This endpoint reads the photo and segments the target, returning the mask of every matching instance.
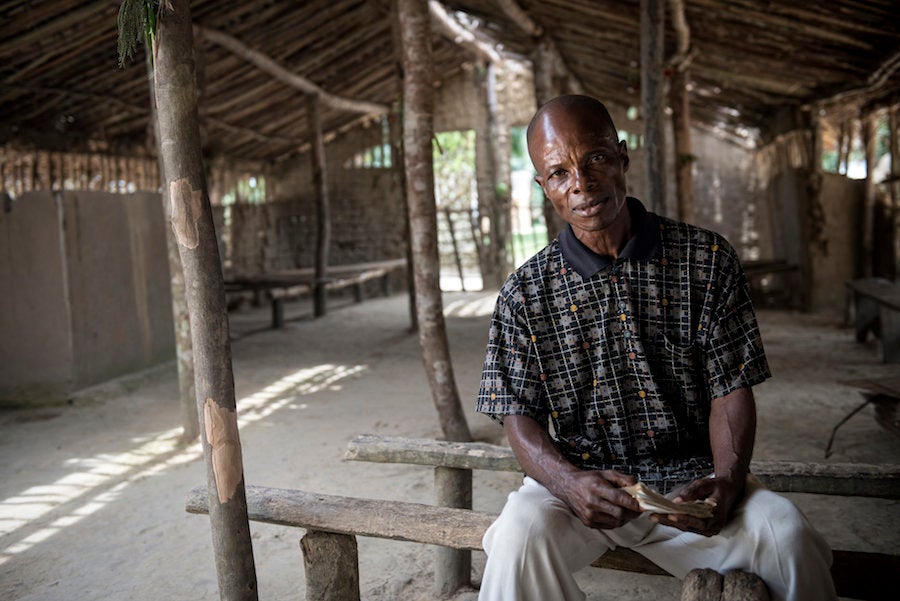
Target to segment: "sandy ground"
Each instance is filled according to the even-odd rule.
[[[85,391],[68,406],[0,413],[0,599],[37,601],[218,598],[208,518],[183,512],[185,492],[206,480],[198,445],[181,450],[175,444],[179,431],[174,365],[166,366]],[[433,437],[440,434],[422,371],[417,339],[410,334],[406,298],[397,296],[354,305],[344,301],[324,319],[312,321],[307,301],[288,304],[288,325],[278,332],[268,329],[268,309],[246,309],[232,316],[234,366],[247,483],[329,493],[431,502],[432,474],[426,467],[343,462],[347,440],[360,433]],[[760,420],[755,458],[820,461],[832,427],[862,400],[856,391],[838,383],[851,378],[885,376],[898,368],[881,364],[876,342],[858,345],[850,330],[813,316],[767,311],[759,315],[774,377],[757,388]],[[792,495],[836,548],[900,553],[900,512],[896,501]],[[494,294],[449,292],[445,298],[456,377],[473,434],[482,441],[501,442],[501,429],[472,410]],[[371,601],[431,600],[431,549],[413,543],[359,539],[362,598]],[[252,523],[252,535],[261,599],[303,599],[304,582],[299,543],[302,530]],[[900,442],[879,427],[868,407],[839,430],[831,462],[898,462]],[[592,600],[678,599],[680,586],[676,579],[589,569],[578,575]],[[475,508],[497,512],[519,478],[512,474],[476,473]],[[479,581],[485,556],[475,553],[474,580]]]

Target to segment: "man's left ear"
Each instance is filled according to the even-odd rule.
[[[618,144],[618,150],[620,159],[622,163],[623,172],[628,170],[629,164],[630,163],[627,150],[627,144],[625,140],[621,140]]]

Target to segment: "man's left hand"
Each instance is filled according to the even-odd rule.
[[[737,503],[744,495],[745,481],[739,483],[727,478],[704,478],[695,481],[686,486],[674,502],[702,500],[709,499],[715,503],[710,518],[697,518],[686,515],[672,515],[656,514],[650,517],[654,522],[709,537],[718,534],[730,519],[733,509]]]

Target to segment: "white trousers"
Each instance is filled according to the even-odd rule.
[[[510,494],[502,513],[485,534],[483,544],[488,557],[478,601],[573,601],[585,599],[572,574],[587,566],[605,552],[618,546],[632,548],[681,580],[694,568],[711,568],[723,573],[735,569],[755,573],[766,582],[774,601],[829,601],[837,599],[830,573],[831,552],[824,540],[790,501],[762,487],[755,478],[748,479],[745,497],[734,512],[733,518],[718,535],[708,537],[653,523],[646,514],[617,529],[599,530],[586,527],[570,510],[566,504],[533,479],[526,477],[521,488]]]

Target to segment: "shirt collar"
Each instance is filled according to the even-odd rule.
[[[659,220],[657,215],[647,211],[638,198],[626,197],[626,204],[631,220],[632,236],[619,254],[617,261],[626,260],[649,260],[654,256],[660,243]],[[610,256],[600,255],[590,249],[577,238],[568,223],[559,236],[559,245],[564,258],[584,279],[589,279],[599,272],[611,266],[614,262]]]

